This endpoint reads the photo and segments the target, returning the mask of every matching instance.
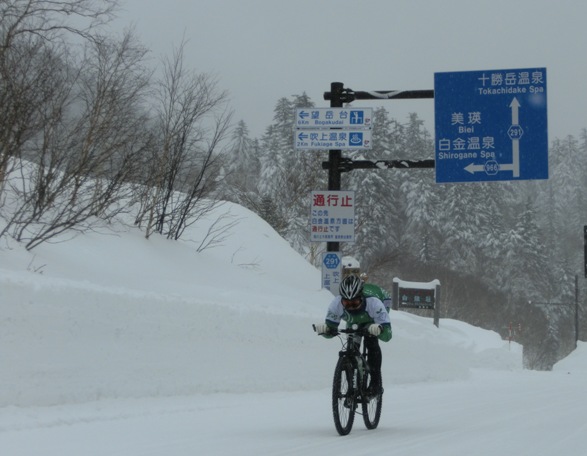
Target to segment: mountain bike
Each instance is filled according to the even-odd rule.
[[[337,432],[341,435],[349,434],[354,423],[355,413],[361,414],[365,425],[367,429],[374,429],[378,426],[381,414],[383,389],[379,386],[374,393],[368,392],[370,377],[369,366],[367,362],[367,353],[363,341],[363,337],[372,337],[365,328],[357,328],[355,324],[353,328],[340,329],[332,333],[340,339],[342,346],[334,373],[332,391],[332,407],[334,422]],[[361,404],[361,411],[357,410]]]

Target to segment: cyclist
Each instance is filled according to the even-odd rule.
[[[368,283],[368,276],[366,272],[360,272],[360,262],[351,256],[345,256],[341,259],[342,267],[342,279],[351,274],[359,275],[359,276],[364,282],[363,294],[367,297],[378,297],[383,303],[388,312],[389,312],[392,306],[392,301],[391,296],[384,288],[372,283]]]
[[[368,283],[368,275],[364,272],[360,274],[360,278],[365,282],[363,292],[365,296],[370,296],[375,297],[381,300],[385,307],[388,312],[389,312],[392,306],[392,299],[390,294],[383,288],[377,285],[372,283]]]
[[[339,287],[339,295],[332,300],[328,308],[325,323],[315,325],[316,333],[326,338],[333,338],[342,319],[349,327],[355,324],[368,329],[369,335],[363,339],[367,350],[367,361],[369,365],[371,374],[371,381],[369,388],[371,394],[377,394],[383,391],[381,377],[382,354],[378,341],[388,342],[392,337],[392,329],[389,314],[381,300],[375,297],[366,297],[363,293],[364,283],[358,275],[352,274],[344,278]]]

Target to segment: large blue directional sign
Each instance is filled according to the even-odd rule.
[[[518,69],[435,73],[434,97],[435,101],[435,155],[436,183],[543,179],[548,179],[547,89],[546,68]]]

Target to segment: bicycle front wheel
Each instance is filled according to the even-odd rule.
[[[357,403],[356,397],[356,393],[353,387],[353,377],[356,371],[347,358],[340,357],[336,366],[333,380],[332,399],[332,404],[333,416],[336,429],[340,435],[346,435],[350,433],[353,425]]]

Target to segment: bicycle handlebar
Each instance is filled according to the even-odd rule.
[[[352,328],[336,329],[336,330],[331,328],[329,332],[328,333],[329,335],[336,336],[342,334],[358,334],[363,336],[367,336],[371,335],[369,332],[367,327],[361,327],[357,328]],[[316,333],[316,328],[315,324],[312,324],[313,329]]]
[[[352,334],[369,334],[368,329],[367,327],[360,327],[362,328],[355,328],[357,329],[350,328],[340,329],[337,331],[341,333]]]

